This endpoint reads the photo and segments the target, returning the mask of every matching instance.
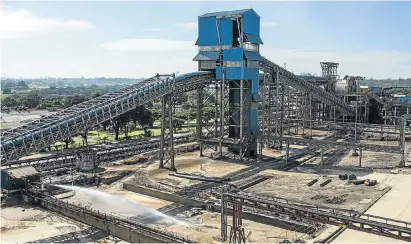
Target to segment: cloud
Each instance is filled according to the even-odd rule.
[[[383,51],[344,52],[336,51],[315,51],[292,49],[280,49],[263,46],[261,49],[261,54],[272,61],[280,65],[287,63],[287,69],[293,71],[297,74],[304,72],[315,73],[321,74],[320,62],[328,61],[340,63],[338,70],[340,76],[348,75],[357,76],[364,76],[367,78],[396,78],[401,77],[406,78],[411,77],[411,52]]]
[[[266,27],[277,26],[278,24],[277,22],[273,21],[262,21],[261,24],[262,27]]]
[[[85,30],[93,28],[93,25],[85,21],[72,19],[65,19],[49,18],[37,16],[33,14],[27,10],[23,9],[16,10],[12,8],[8,7],[0,7],[0,23],[2,23],[0,27],[0,39],[10,39],[23,38],[30,37],[34,35],[39,35],[50,34],[51,32],[55,32],[76,31]]]
[[[297,74],[305,72],[321,74],[320,62],[327,61],[340,63],[339,70],[339,74],[342,76],[346,75],[363,76],[370,78],[386,78],[411,77],[411,52],[383,51],[348,52],[332,51],[313,51],[301,49],[282,49],[265,46],[261,46],[261,54],[277,64],[282,65],[287,62],[287,68]],[[131,63],[137,65],[143,75],[149,70],[153,73],[155,69],[159,72],[179,70],[181,74],[184,70],[188,72],[196,69],[196,64],[192,59],[198,52],[194,42],[190,41],[159,39],[150,39],[138,38],[134,39],[126,39],[100,45],[105,49],[120,55],[121,51],[130,51],[130,55],[139,57]]]
[[[141,38],[137,38],[133,39],[127,39],[106,43],[101,44],[100,46],[107,50],[118,51],[161,51],[182,50],[191,50],[196,49],[195,43],[192,41],[173,40],[163,39]]]
[[[174,26],[179,27],[182,33],[183,32],[187,32],[194,31],[198,29],[198,22],[188,22],[186,23],[180,23],[174,24]]]
[[[171,73],[178,72],[181,74],[198,70],[197,62],[191,61],[199,51],[194,41],[175,40],[167,39],[141,38],[136,38],[132,39],[127,39],[104,43],[100,45],[106,53],[108,53],[114,57],[109,61],[117,60],[114,66],[119,67],[124,71],[116,75],[120,76],[143,77],[148,77],[153,75],[156,73]]]
[[[197,62],[191,60],[197,55],[198,50],[193,41],[147,38],[138,38],[118,40],[101,44],[86,42],[82,38],[72,39],[65,38],[55,39],[45,38],[45,40],[27,40],[27,44],[22,45],[18,42],[11,42],[5,43],[2,54],[2,75],[9,77],[42,77],[46,76],[65,77],[99,77],[103,76],[110,77],[149,77],[157,73],[172,73],[177,71],[181,74],[198,70]],[[304,49],[282,49],[263,45],[260,50],[262,55],[279,65],[287,64],[287,69],[298,74],[307,72],[321,74],[320,61],[331,61],[340,63],[338,73],[342,76],[346,75],[363,76],[370,78],[406,78],[411,77],[411,52],[383,51],[361,52],[321,51],[315,51]]]
[[[145,31],[152,32],[159,32],[163,30],[162,28],[144,28],[141,30]]]

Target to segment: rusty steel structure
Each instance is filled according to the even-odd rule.
[[[242,225],[242,213],[243,209],[242,204],[241,202],[236,202],[232,204],[232,213],[233,211],[232,218],[232,224],[230,232],[229,243],[245,243],[246,239],[243,226]]]

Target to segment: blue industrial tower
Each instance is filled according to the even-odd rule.
[[[216,115],[216,128],[219,127],[218,133],[215,134],[214,143],[219,142],[220,149],[220,153],[223,153],[221,147],[225,146],[233,153],[237,155],[251,157],[255,156],[257,147],[256,138],[260,136],[258,121],[258,104],[261,100],[258,94],[259,88],[259,62],[261,58],[259,51],[259,45],[263,44],[260,35],[260,16],[252,9],[246,9],[242,10],[229,11],[210,13],[199,16],[198,21],[198,38],[196,44],[199,48],[199,52],[193,60],[199,62],[199,71],[211,71],[215,73],[217,82],[215,86],[220,95],[216,95],[218,101],[219,109]]]

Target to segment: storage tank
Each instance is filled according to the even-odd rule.
[[[348,93],[348,80],[341,79],[343,80],[337,80],[335,88],[335,93],[338,94],[344,94]]]
[[[341,80],[337,80],[335,90],[336,94],[343,94],[352,93],[356,92],[357,88],[356,81],[354,77],[346,76]]]

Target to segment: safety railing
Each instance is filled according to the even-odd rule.
[[[88,208],[84,206],[72,204],[67,201],[65,202],[61,200],[45,196],[41,196],[40,200],[43,206],[51,205],[57,208],[52,210],[57,211],[63,214],[65,213],[64,209],[67,209],[73,212],[80,214],[87,214],[97,218],[112,222],[112,223],[130,228],[134,231],[146,236],[169,243],[195,243],[194,241],[189,239],[188,236],[184,237],[174,232],[158,228],[159,227],[150,227],[141,223],[134,221],[130,218],[125,217],[114,213],[108,213],[93,209],[90,207]]]
[[[146,85],[140,88],[125,92],[120,95],[117,94],[114,99],[108,99],[104,102],[92,106],[67,117],[58,120],[24,132],[23,134],[8,139],[1,142],[1,146],[3,162],[18,158],[31,152],[35,152],[44,147],[75,134],[85,130],[89,127],[103,122],[118,116],[138,106],[159,98],[172,91],[177,93],[184,92],[195,89],[203,84],[208,82],[214,78],[214,74],[201,72],[187,75],[180,78],[175,82],[168,77],[160,81],[150,82]]]

